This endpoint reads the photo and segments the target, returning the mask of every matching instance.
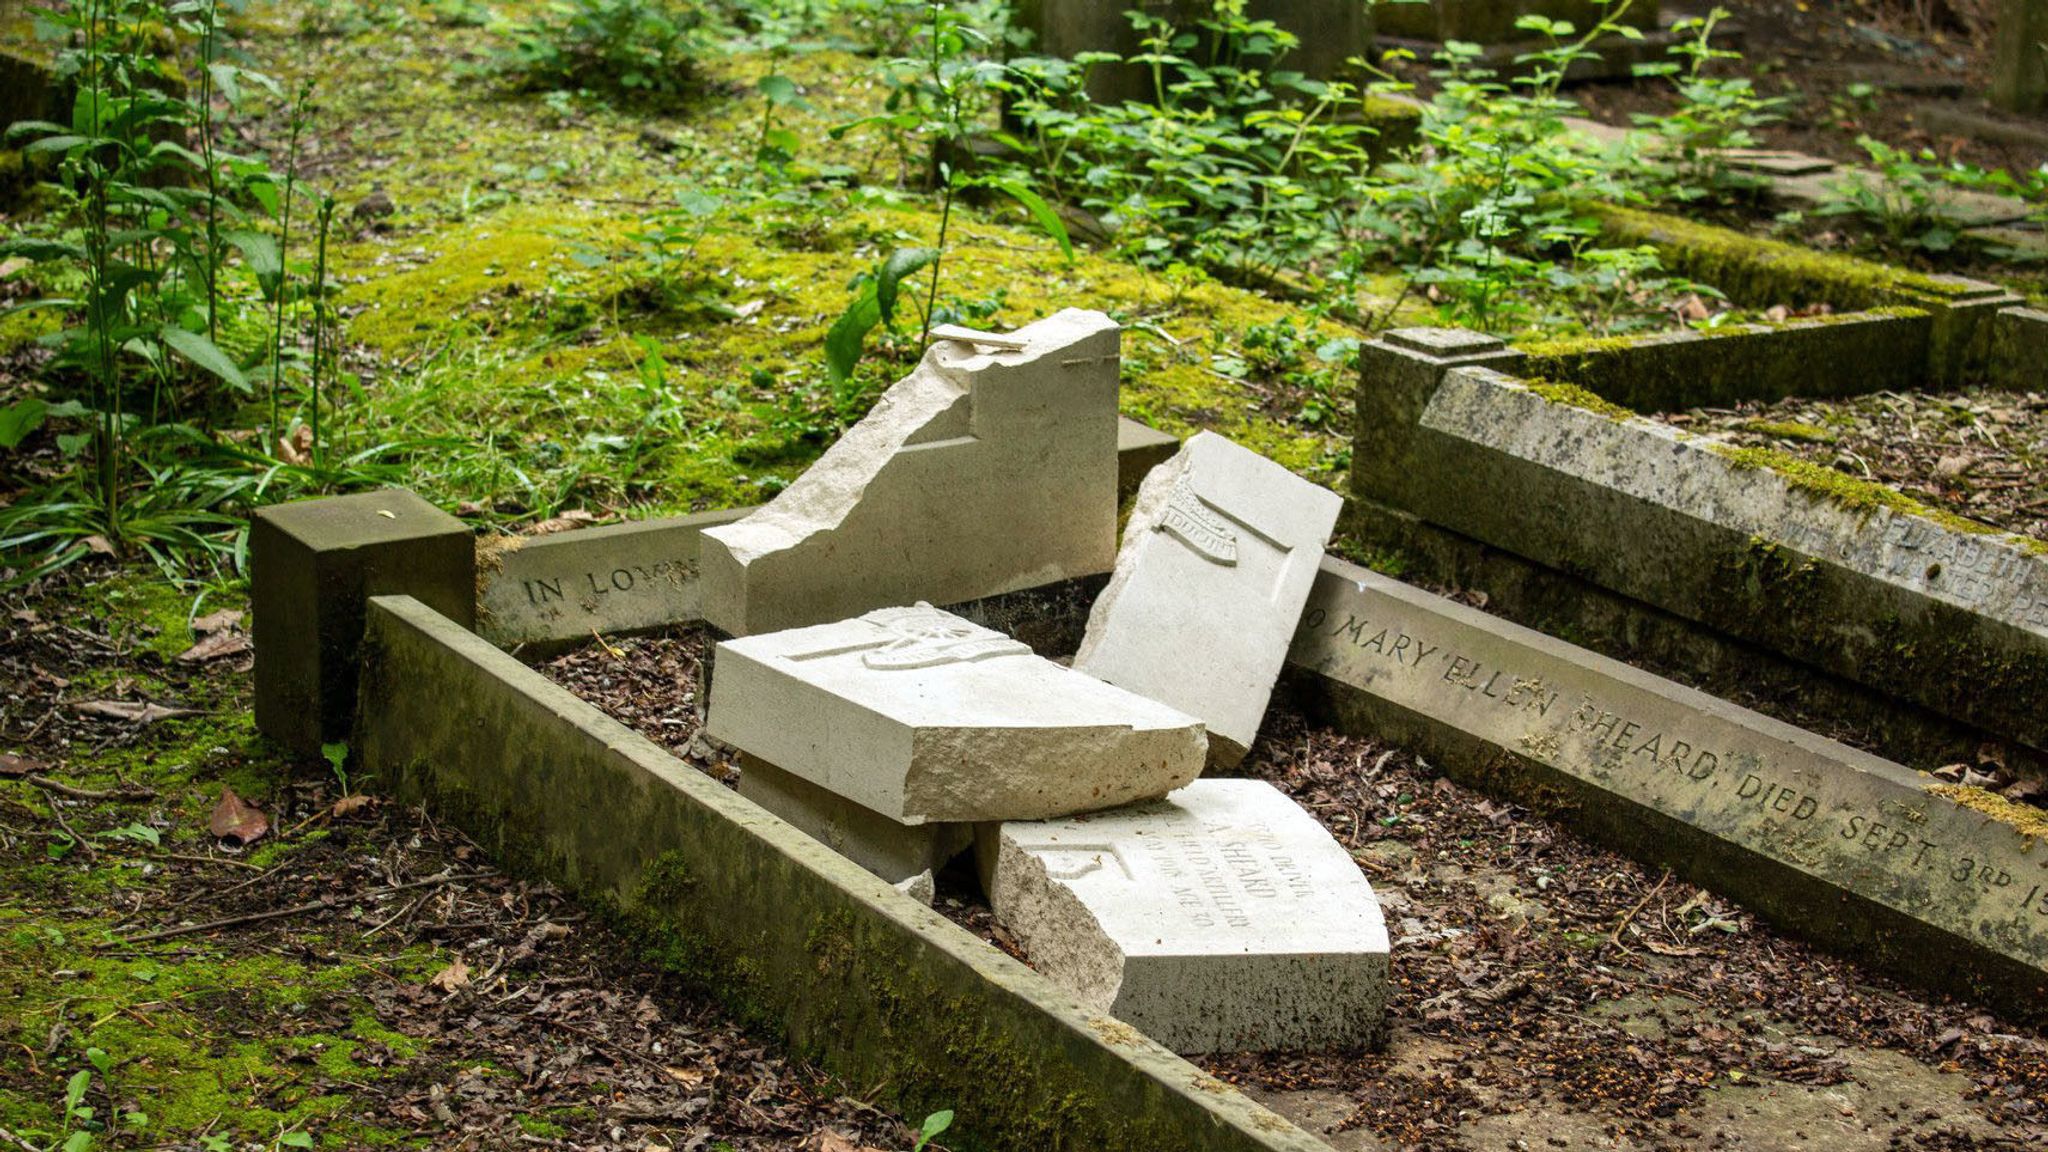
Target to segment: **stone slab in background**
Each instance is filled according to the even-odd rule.
[[[375,595],[408,594],[467,627],[475,609],[474,536],[465,524],[406,489],[387,490],[288,503],[259,509],[252,517],[249,542],[254,646],[255,718],[259,730],[300,757],[318,757],[322,744],[346,740],[354,717],[365,600]]]
[[[1118,416],[1118,492],[1120,500],[1133,494],[1151,470],[1167,460],[1178,450],[1180,443],[1176,437],[1126,417]]]
[[[842,619],[873,608],[917,602],[959,602],[1104,571],[1113,565],[1116,532],[1119,328],[1102,313],[1069,309],[1009,334],[1027,342],[1022,352],[937,340],[914,372],[888,390],[872,411],[773,501],[739,522],[706,530],[700,541],[704,618],[728,634],[740,636]]]
[[[1085,52],[1112,52],[1128,58],[1144,51],[1141,39],[1125,12],[1140,7],[1189,33],[1197,32],[1196,21],[1213,17],[1212,0],[1146,0],[1139,4],[1106,3],[1101,0],[1020,0],[1013,25],[1033,34],[1032,54],[1070,58]],[[1351,75],[1350,58],[1371,56],[1375,13],[1383,8],[1354,0],[1247,0],[1243,13],[1252,20],[1271,20],[1301,41],[1278,65],[1317,80],[1345,79]],[[1136,64],[1097,65],[1089,76],[1089,96],[1099,102],[1153,101],[1157,93],[1150,71]],[[1260,61],[1240,61],[1240,66],[1261,67]]]
[[[1020,642],[928,606],[880,610],[856,619],[726,641],[717,647],[707,724],[708,735],[830,791],[867,810],[901,824],[1041,818],[1097,809],[1162,795],[1199,775],[1207,745],[1199,720],[1039,657]]]
[[[613,908],[661,963],[745,1011],[764,1035],[847,1083],[872,1086],[876,1103],[914,1116],[948,1106],[960,1116],[953,1132],[974,1147],[1183,1150],[1187,1152],[1328,1152],[1325,1145],[1119,1022],[1089,1010],[1047,980],[840,857],[463,628],[407,597],[385,597],[370,607],[363,712],[354,746],[375,783],[468,833],[499,862],[560,884],[577,898]]]
[[[934,873],[973,842],[972,824],[932,823],[905,825],[855,804],[832,792],[753,756],[741,754],[739,793],[889,883],[900,884],[923,874]]]
[[[1735,898],[1801,934],[1866,957],[1919,982],[1962,989],[2039,1018],[2048,982],[2048,823],[2041,813],[1974,790],[1951,789],[1892,763],[1333,558],[1325,561],[1289,656],[1348,729],[1414,747],[1458,779],[1534,807],[1630,854]]]
[[[1249,780],[1202,780],[1157,801],[1059,821],[1011,822],[982,829],[980,851],[992,908],[1023,946],[1037,970],[1168,1047],[1183,1052],[1371,1046],[1384,1037],[1389,945],[1378,902],[1355,861],[1317,820],[1268,783]]]
[[[2035,113],[2048,104],[2048,0],[1998,0],[1991,97],[1994,104],[2012,112]]]
[[[1096,602],[1073,668],[1196,716],[1208,729],[1210,763],[1227,768],[1240,760],[1256,736],[1296,623],[1342,505],[1341,497],[1214,433],[1202,432],[1146,479],[1138,495],[1110,583]]]
[[[753,509],[736,509],[590,528],[538,537],[503,537],[487,540],[479,547],[477,624],[479,633],[501,647],[660,627],[700,619],[699,540],[705,529],[739,520]]]

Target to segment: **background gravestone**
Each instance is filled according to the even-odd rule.
[[[1992,96],[1993,103],[2012,111],[2035,112],[2048,105],[2048,0],[2002,0],[1996,28]]]
[[[1096,0],[1025,0],[1017,6],[1016,25],[1034,33],[1033,53],[1070,58],[1082,52],[1106,51],[1128,56],[1141,52],[1140,37],[1124,13],[1135,8],[1173,21],[1176,26],[1193,30],[1196,22],[1213,12],[1213,0],[1131,0],[1125,3]],[[1342,78],[1349,70],[1347,60],[1370,52],[1374,27],[1374,6],[1366,0],[1247,0],[1247,17],[1274,21],[1301,41],[1280,61],[1280,67],[1323,80]],[[1152,78],[1146,69],[1133,65],[1098,67],[1090,76],[1089,95],[1098,102],[1115,103],[1153,98]]]
[[[1378,32],[1387,36],[1438,41],[1455,40],[1492,44],[1536,38],[1536,34],[1514,27],[1521,16],[1533,14],[1570,21],[1579,30],[1591,29],[1604,16],[1611,18],[1618,4],[1599,5],[1591,0],[1431,0],[1425,3],[1392,1],[1377,6],[1374,17]],[[1657,28],[1660,17],[1657,0],[1636,0],[1618,17],[1618,23],[1646,30]]]

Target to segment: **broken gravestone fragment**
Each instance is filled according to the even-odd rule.
[[[1085,638],[1073,662],[1074,668],[1199,717],[1208,729],[1210,763],[1226,768],[1239,762],[1255,738],[1342,503],[1341,497],[1214,433],[1202,432],[1148,476],[1139,490],[1112,579],[1091,610]]]
[[[1199,720],[1032,654],[1021,642],[922,603],[916,607],[878,610],[852,620],[726,641],[717,650],[707,726],[710,736],[895,825],[1039,818],[1093,810],[1163,795],[1198,776],[1207,744]],[[903,851],[886,845],[864,845],[859,851]],[[842,821],[850,836],[859,835],[855,821]]]
[[[739,793],[884,880],[902,887],[920,876],[929,877],[973,842],[972,824],[937,822],[912,825],[896,821],[848,800],[833,791],[751,755],[741,753]]]
[[[1206,779],[1153,802],[1062,820],[1005,823],[981,828],[978,854],[993,909],[1022,945],[1035,968],[1096,1008],[1127,1022],[1178,1053],[1374,1046],[1383,1040],[1390,948],[1377,898],[1355,862],[1314,817],[1275,788],[1261,781]]]
[[[1002,337],[978,340],[963,332],[934,342],[917,368],[887,391],[872,411],[772,502],[737,523],[705,531],[700,544],[704,617],[721,631],[740,636],[839,620],[873,608],[922,600],[951,604],[1109,570],[1113,559],[1117,516],[1119,329],[1102,313],[1068,309]]]

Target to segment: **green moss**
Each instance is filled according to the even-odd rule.
[[[1973,293],[1975,286],[1840,254],[1820,252],[1801,245],[1756,237],[1705,223],[1623,207],[1598,208],[1606,238],[1615,243],[1648,244],[1657,248],[1667,268],[1715,285],[1741,303],[1761,308],[1779,304],[1829,303],[1841,310],[1920,302],[1949,302]]]
[[[544,1139],[558,1139],[567,1135],[568,1129],[559,1123],[532,1114],[520,1114],[515,1117],[515,1123],[528,1135]]]
[[[1636,417],[1636,413],[1625,407],[1611,402],[1585,388],[1572,384],[1558,383],[1540,379],[1531,379],[1523,382],[1529,391],[1552,403],[1580,408],[1616,421],[1623,421]]]
[[[1794,487],[1851,510],[1870,512],[1882,508],[1927,519],[1952,530],[1973,535],[1999,536],[2030,551],[2038,551],[2041,542],[2003,532],[1998,528],[1925,504],[1883,484],[1846,475],[1833,469],[1775,449],[1712,444],[1709,449],[1741,468],[1769,470],[1781,476]]]
[[[1739,427],[1744,431],[1777,439],[1823,444],[1831,444],[1841,439],[1838,435],[1818,426],[1797,422],[1754,419],[1742,422]]]

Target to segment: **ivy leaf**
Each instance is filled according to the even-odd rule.
[[[921,247],[893,250],[880,266],[875,285],[875,295],[880,323],[892,323],[902,279],[933,263],[940,255],[936,249]]]
[[[1009,195],[1029,211],[1041,229],[1058,244],[1068,263],[1073,263],[1074,251],[1068,230],[1056,211],[1037,193],[1015,181],[1001,180],[992,182],[991,186]]]
[[[171,325],[161,328],[159,335],[163,342],[190,362],[220,378],[238,391],[246,393],[251,390],[248,381],[238,366],[209,339],[204,335]]]

